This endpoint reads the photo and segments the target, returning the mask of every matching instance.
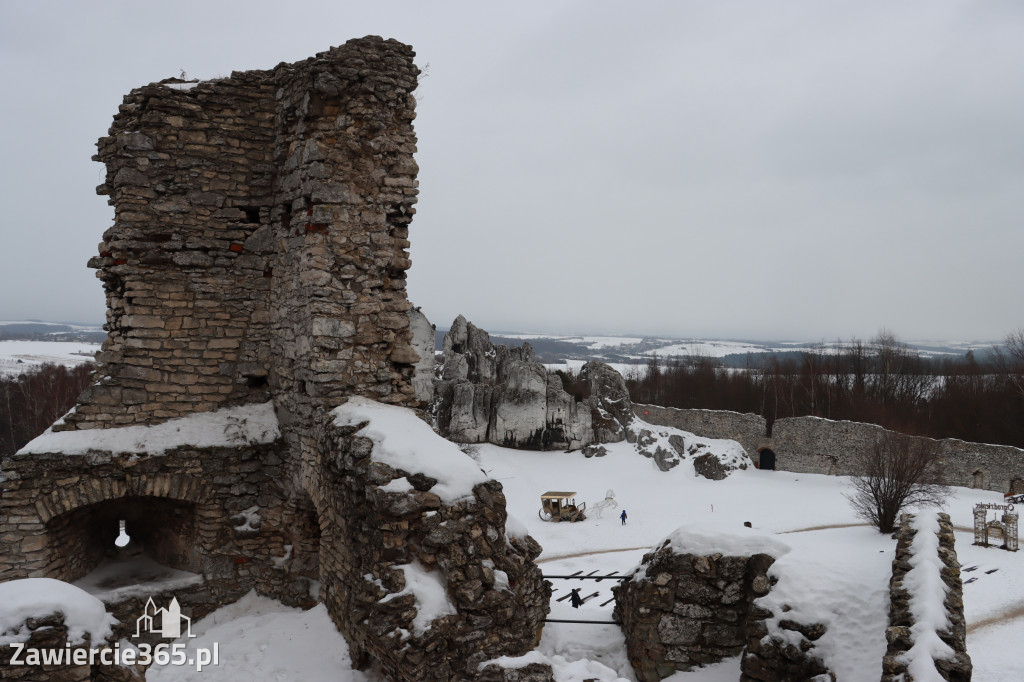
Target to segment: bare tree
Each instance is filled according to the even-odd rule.
[[[997,366],[1016,391],[1024,397],[1024,329],[1020,329],[1007,335],[1002,346],[993,348]]]
[[[869,450],[858,452],[853,457],[852,465],[861,473],[851,479],[852,492],[846,495],[857,516],[876,526],[883,533],[893,533],[900,512],[906,507],[941,506],[950,494],[949,487],[936,483],[941,473],[938,458],[928,440],[887,432]]]

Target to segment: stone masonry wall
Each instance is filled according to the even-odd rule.
[[[75,581],[102,563],[137,551],[160,563],[202,576],[174,593],[186,615],[197,618],[253,589],[291,604],[310,603],[312,581],[359,663],[375,657],[392,680],[473,680],[481,662],[504,655],[523,655],[538,642],[550,591],[534,561],[541,549],[530,537],[505,537],[505,501],[497,481],[479,482],[470,499],[447,505],[431,492],[432,479],[371,464],[369,441],[333,426],[323,415],[354,395],[405,407],[423,405],[427,382],[416,395],[412,319],[424,337],[434,333],[407,301],[408,230],[417,196],[414,51],[402,43],[369,36],[296,63],[197,84],[168,81],[136,89],[127,96],[96,156],[107,165],[107,182],[98,189],[115,208],[115,220],[90,264],[103,282],[108,301],[107,335],[95,381],[55,432],[156,425],[185,439],[213,427],[224,429],[208,448],[186,445],[147,455],[143,441],[119,455],[98,446],[80,455],[31,447],[0,463],[0,581],[31,576]],[[418,628],[401,565],[421,566],[438,578],[456,612]],[[253,436],[236,418],[202,414],[200,430],[162,422],[237,405],[259,408],[271,401],[278,429]],[[83,443],[122,443],[148,430],[50,434],[78,453]],[[134,623],[144,604],[133,596],[106,605],[123,622]],[[121,520],[133,541],[122,551],[114,546]],[[385,487],[403,476],[416,487],[411,491]],[[536,665],[534,679],[550,679],[550,669]],[[517,676],[490,666],[487,678]],[[269,414],[255,420],[268,430]]]
[[[637,416],[651,423],[675,427],[709,438],[727,438],[738,441],[755,460],[758,449],[768,447],[776,454],[776,470],[835,475],[852,475],[856,473],[850,465],[850,452],[870,450],[878,438],[889,431],[877,425],[812,417],[787,418],[775,420],[771,436],[766,436],[766,421],[758,415],[708,410],[688,410],[648,405],[633,405]],[[928,440],[940,455],[943,477],[939,482],[951,485],[1008,492],[1024,480],[1024,450],[1015,447],[974,443],[953,439]]]
[[[316,409],[333,407],[354,393],[387,403],[415,405],[417,401],[411,381],[419,357],[413,349],[405,286],[406,270],[410,267],[408,231],[417,198],[416,140],[413,125],[418,68],[413,64],[413,49],[395,41],[366,38],[352,41],[300,64],[279,66],[274,73],[278,82],[274,155],[278,166],[271,223],[278,250],[273,267],[271,298],[273,325],[270,349],[274,360],[271,380],[283,424],[296,423],[308,438]]]
[[[230,404],[263,401],[269,390],[292,398],[284,407],[308,420],[316,406],[355,392],[386,402],[413,404],[412,364],[420,358],[412,349],[404,273],[410,267],[408,229],[417,195],[413,91],[418,73],[409,46],[368,36],[301,62],[197,84],[166,82],[144,86],[126,96],[107,137],[100,139],[96,158],[107,165],[106,182],[97,189],[115,207],[115,220],[90,263],[105,286],[108,338],[99,357],[98,378],[60,428],[71,429],[154,423]]]
[[[796,682],[835,682],[836,675],[827,668],[816,649],[816,642],[827,633],[826,625],[819,623],[801,623],[786,617],[786,611],[777,614],[758,603],[753,603],[748,617],[746,634],[747,640],[741,663],[740,682],[774,682],[781,680]],[[775,626],[768,627],[773,621]]]
[[[756,452],[767,442],[766,431],[766,423],[763,417],[753,414],[714,410],[682,409],[642,404],[633,404],[633,411],[641,419],[650,423],[682,429],[706,438],[729,439],[737,441],[756,462]]]
[[[277,568],[274,559],[287,555],[286,545],[297,545],[296,534],[301,527],[292,494],[274,472],[282,462],[281,443],[215,448],[180,448],[154,456],[120,455],[96,452],[88,456],[69,456],[58,453],[18,455],[3,461],[3,494],[0,499],[0,580],[42,576],[73,582],[95,568],[103,558],[115,558],[120,519],[126,520],[127,530],[138,550],[171,567],[203,574],[211,591],[227,591],[237,596],[254,587],[296,603],[309,584],[291,585],[299,577]],[[255,508],[261,520],[253,530],[236,530],[245,524],[240,512]]]
[[[419,473],[399,470],[371,459],[373,441],[353,434],[361,427],[337,427],[326,414],[318,430],[317,458],[305,462],[305,483],[319,512],[323,532],[321,562],[322,597],[339,629],[348,641],[357,667],[372,655],[391,680],[413,682],[470,680],[476,677],[479,664],[494,657],[522,655],[536,647],[549,606],[550,587],[533,561],[542,549],[532,538],[505,535],[506,504],[500,483],[490,480],[475,486],[472,499],[448,505],[430,490],[437,481]],[[456,612],[433,620],[425,631],[417,631],[414,621],[417,604],[399,567],[412,564],[438,578]],[[404,477],[414,488],[406,492],[387,484]]]
[[[738,655],[746,644],[747,619],[754,599],[768,593],[771,586],[766,572],[776,559],[766,553],[747,556],[700,555],[676,553],[667,541],[661,548],[643,557],[639,576],[612,589],[616,596],[615,618],[621,622],[630,661],[639,680],[643,682],[655,682],[676,673]]]
[[[954,682],[970,682],[972,675],[972,664],[966,648],[966,624],[963,601],[963,588],[955,546],[954,528],[948,514],[938,513],[938,537],[937,553],[942,565],[940,575],[947,591],[940,608],[944,608],[950,625],[948,629],[936,632],[917,631],[911,605],[912,599],[928,599],[929,595],[923,592],[911,594],[906,576],[912,569],[911,558],[915,555],[914,544],[919,531],[914,528],[915,515],[903,513],[897,533],[897,544],[890,587],[890,603],[889,626],[886,631],[888,646],[883,662],[882,682],[911,681],[918,678],[913,677],[914,665],[908,666],[908,657],[917,658],[922,656],[928,660],[922,661],[932,676],[938,674],[942,679]],[[914,652],[915,638],[935,637],[950,648],[949,657],[937,656],[933,659],[928,651],[918,654]],[[926,641],[923,648],[934,650],[934,645]]]

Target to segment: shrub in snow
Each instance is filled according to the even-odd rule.
[[[941,480],[940,459],[931,442],[885,431],[876,441],[873,448],[853,450],[851,463],[857,475],[851,478],[852,492],[847,496],[856,514],[876,527],[883,533],[893,533],[899,513],[907,507],[941,506],[950,494],[949,488],[934,481]]]

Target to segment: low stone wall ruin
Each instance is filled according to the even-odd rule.
[[[854,475],[858,473],[850,465],[850,452],[870,450],[881,436],[890,432],[877,425],[846,421],[836,421],[813,417],[784,418],[774,421],[771,435],[767,436],[767,422],[759,415],[723,411],[680,409],[649,405],[633,405],[634,414],[648,422],[678,428],[709,438],[726,438],[738,441],[756,463],[758,450],[769,448],[776,454],[776,470],[833,475]],[[937,483],[1005,492],[1024,488],[1024,450],[1015,447],[974,443],[953,439],[926,439],[939,455],[943,476]]]
[[[645,555],[636,574],[613,589],[616,598],[615,619],[621,622],[630,661],[639,681],[654,682],[674,674],[740,654],[747,644],[749,620],[754,612],[753,601],[769,592],[771,584],[766,572],[776,559],[769,554],[758,551],[747,556],[724,555],[720,552],[685,552],[687,532],[681,529],[657,549]]]
[[[889,625],[886,631],[888,646],[883,662],[882,682],[935,679],[935,675],[952,682],[970,682],[973,668],[966,646],[966,626],[963,603],[963,588],[955,546],[954,528],[948,514],[902,514],[897,535],[897,544],[890,587],[890,604]],[[950,628],[936,631],[917,623],[914,612],[937,612],[945,612]],[[932,580],[922,578],[910,580],[907,575],[912,571],[933,572]],[[944,588],[937,592],[927,588],[939,580]],[[945,654],[934,655],[938,649],[947,649]],[[922,537],[923,532],[931,532],[933,538]]]
[[[144,673],[136,668],[101,664],[97,658],[95,664],[89,664],[89,651],[92,647],[107,648],[113,645],[109,642],[93,642],[89,639],[69,646],[68,629],[65,623],[65,615],[59,611],[27,619],[25,628],[29,636],[23,642],[25,650],[19,651],[8,645],[0,646],[0,680],[11,682],[126,682],[145,679]],[[66,662],[68,657],[81,657],[61,664],[26,665],[26,650],[36,650],[40,658],[60,654]],[[74,660],[85,661],[75,665]],[[114,660],[109,653],[108,660]]]

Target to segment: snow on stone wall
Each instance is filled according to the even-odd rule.
[[[886,636],[888,647],[883,663],[882,682],[896,682],[903,679],[965,681],[971,678],[972,664],[966,648],[966,626],[963,603],[963,587],[955,547],[954,529],[948,513],[903,514],[897,534],[897,545],[890,588],[890,616]]]
[[[782,418],[775,421],[771,436],[767,436],[767,422],[758,415],[725,411],[677,409],[651,405],[633,405],[635,415],[649,422],[682,429],[708,438],[726,438],[738,441],[756,463],[759,449],[769,448],[776,454],[776,470],[834,475],[854,475],[858,473],[850,466],[852,452],[870,450],[879,437],[890,432],[877,425],[846,421],[836,421],[813,417]],[[955,439],[922,439],[930,442],[941,458],[943,475],[939,482],[951,485],[1009,492],[1015,485],[1024,487],[1024,450],[1015,447],[967,442]]]

